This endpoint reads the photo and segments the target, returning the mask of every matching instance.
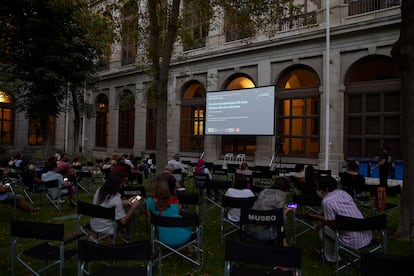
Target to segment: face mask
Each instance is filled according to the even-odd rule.
[[[320,190],[317,190],[316,192],[319,198],[320,197],[322,200],[324,196]]]

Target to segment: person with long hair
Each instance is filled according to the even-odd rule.
[[[159,176],[156,176],[151,182],[150,187],[151,197],[147,197],[146,203],[148,216],[179,217],[180,215],[180,208],[178,199],[176,196],[172,195],[166,179]],[[191,228],[183,227],[159,227],[157,228],[158,232],[158,236],[159,240],[165,243],[170,246],[177,246],[183,244],[188,241],[191,236],[192,232]]]
[[[110,173],[106,178],[104,184],[99,188],[98,188],[93,197],[93,204],[99,205],[108,208],[115,207],[115,218],[121,226],[124,226],[129,220],[133,214],[134,211],[140,206],[141,202],[140,200],[133,201],[134,196],[128,199],[124,200],[121,199],[120,189],[124,183],[124,177],[117,173]],[[112,220],[111,222],[106,219],[96,218],[92,218],[90,222],[92,230],[100,233],[107,234],[113,234]],[[128,211],[125,211],[124,206],[129,206]]]

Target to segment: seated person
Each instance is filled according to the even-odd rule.
[[[171,195],[170,189],[165,179],[161,178],[163,177],[156,176],[151,182],[150,188],[151,196],[147,198],[146,203],[148,216],[179,217],[180,209],[179,203],[177,197]],[[192,229],[187,227],[158,227],[158,236],[159,240],[170,246],[178,246],[183,244],[188,241],[192,233]]]
[[[29,187],[31,191],[39,192],[47,190],[46,189],[46,188],[42,183],[41,179],[37,176],[34,166],[30,166],[28,161],[24,160],[21,165],[22,169],[21,175],[22,181],[25,186]]]
[[[110,173],[105,179],[104,184],[99,188],[98,188],[93,197],[93,204],[108,208],[115,207],[115,218],[122,227],[128,222],[132,215],[135,210],[140,206],[141,202],[139,199],[133,202],[134,196],[124,200],[121,199],[121,195],[119,191],[124,183],[124,176],[117,173]],[[112,235],[113,233],[112,221],[106,219],[98,218],[91,218],[90,224],[93,231],[100,233]],[[124,206],[130,206],[127,212],[125,211]]]
[[[166,180],[170,189],[170,193],[173,195],[175,195],[177,190],[180,189],[180,184],[176,179],[172,173],[174,169],[173,168],[171,165],[167,164],[163,172],[160,174],[158,176]]]
[[[251,188],[253,186],[253,182],[252,178],[253,176],[253,172],[249,169],[248,164],[247,162],[244,162],[240,164],[240,168],[236,170],[235,178],[235,182],[244,182],[244,183],[247,188]]]
[[[73,207],[75,206],[74,200],[74,196],[76,192],[76,191],[75,187],[73,187],[71,182],[69,181],[64,181],[62,174],[58,173],[57,172],[57,163],[55,157],[50,157],[52,158],[49,158],[47,163],[45,164],[44,173],[42,173],[41,178],[42,182],[46,182],[56,180],[58,181],[58,185],[60,189],[59,193],[61,194],[59,195],[68,195],[69,200],[69,204]]]
[[[267,188],[263,190],[259,193],[257,198],[252,207],[252,209],[259,210],[269,210],[281,208],[285,208],[285,214],[290,209],[286,207],[286,196],[291,187],[291,186],[287,178],[283,177],[278,177],[274,182],[271,188]],[[246,225],[244,231],[249,235],[257,239],[262,240],[275,240],[278,236],[277,227],[273,226],[261,225]],[[285,218],[284,218],[286,223],[286,216]]]
[[[309,216],[322,222],[323,227],[319,227],[319,235],[323,242],[325,239],[323,251],[325,260],[329,262],[336,262],[335,245],[335,233],[330,226],[334,226],[336,215],[339,215],[356,218],[364,218],[360,210],[359,210],[352,197],[345,191],[338,189],[338,182],[331,176],[318,176],[316,180],[318,196],[319,194],[322,198],[323,215],[315,214],[310,214]],[[371,243],[373,237],[371,231],[341,231],[339,238],[340,242],[346,246],[353,249],[359,249],[366,246]],[[324,233],[328,237],[324,239]]]
[[[76,171],[72,168],[72,166],[69,162],[68,156],[66,153],[62,153],[60,156],[60,158],[57,162],[57,167],[56,172],[60,173],[61,174],[65,177],[67,178],[71,178],[76,175]]]
[[[13,193],[7,185],[0,185],[0,202],[3,203],[7,204],[13,207],[15,203],[16,204],[16,208],[23,211],[23,212],[30,213],[34,213],[39,211],[40,209],[37,207],[33,207],[26,199],[23,195]]]
[[[233,197],[238,198],[243,198],[254,197],[255,195],[252,191],[252,190],[246,187],[246,182],[241,179],[236,179],[234,186],[234,187],[230,188],[225,192],[225,196]],[[238,208],[232,208],[228,211],[227,215],[228,219],[235,222],[239,222],[240,220],[240,209]]]
[[[305,168],[304,164],[296,164],[294,168],[294,171],[290,173],[290,177],[292,181],[294,184],[294,186],[297,190],[302,191],[303,187],[305,184]]]
[[[365,183],[365,178],[363,175],[359,174],[359,166],[356,161],[351,161],[347,162],[347,169],[344,173],[343,171],[340,181],[341,188],[347,192],[353,197],[358,194],[360,194],[364,191]]]
[[[221,197],[221,195],[218,190],[214,186],[213,178],[209,168],[205,167],[205,163],[203,159],[201,157],[197,162],[196,166],[194,168],[194,173],[197,174],[206,174],[208,177],[208,181],[206,189],[207,193],[208,196],[213,198],[215,197],[218,199],[222,198]]]
[[[168,160],[167,164],[172,166],[173,168],[173,174],[176,178],[182,187],[184,183],[185,169],[183,162],[182,164],[180,157],[182,156],[178,153],[175,153],[172,158],[173,159]]]

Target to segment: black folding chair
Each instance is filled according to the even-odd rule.
[[[292,243],[296,245],[297,238],[301,236],[310,231],[314,231],[319,223],[320,222],[309,218],[308,214],[313,213],[322,214],[321,199],[316,195],[292,195],[292,202],[297,204],[298,208],[291,212],[292,218]]]
[[[257,197],[240,198],[227,196],[223,196],[222,198],[220,218],[220,238],[222,243],[227,236],[235,232],[240,231],[240,221],[233,221],[229,219],[227,215],[230,209],[235,208],[239,208],[240,210],[246,208],[251,208]]]
[[[401,275],[405,275],[412,270],[412,266],[414,262],[414,256],[407,256],[395,255],[380,253],[366,253],[361,256],[360,273],[361,276],[378,276]]]
[[[146,197],[146,190],[145,186],[139,186],[130,186],[124,187],[121,191],[121,198],[123,199],[127,199],[133,196],[137,196],[137,195],[141,196],[141,200],[142,204],[138,207],[134,213],[135,214],[137,215],[137,219],[140,217],[144,217],[145,221],[145,229],[147,233],[149,228],[148,225],[148,218],[145,201]],[[139,220],[134,219],[134,220],[129,222],[130,229],[134,229],[135,227],[134,223],[135,221],[142,222]]]
[[[338,215],[336,215],[334,230],[336,234],[335,239],[336,268],[336,275],[339,275],[339,270],[346,269],[347,275],[352,264],[353,268],[359,269],[354,264],[360,261],[362,253],[372,253],[382,249],[383,253],[386,253],[387,243],[387,231],[386,214],[381,214],[376,216],[364,218],[355,218]],[[377,242],[374,238],[370,244],[357,250],[348,247],[340,242],[339,238],[342,231],[372,231],[380,234],[381,239]],[[345,263],[340,266],[339,257],[341,252],[347,255]],[[323,239],[326,239],[325,234]]]
[[[268,210],[257,210],[250,208],[242,208],[241,210],[240,225],[241,229],[240,234],[240,241],[246,241],[261,242],[273,244],[281,246],[283,245],[283,240],[285,236],[284,227],[285,223],[284,214],[284,208],[279,208]],[[268,238],[259,238],[254,233],[262,232],[266,232],[267,230]],[[275,235],[275,238],[271,237]]]
[[[10,220],[11,252],[11,265],[12,275],[15,275],[15,264],[16,260],[26,268],[33,274],[39,276],[43,272],[50,270],[53,267],[57,266],[58,270],[57,274],[62,275],[65,258],[69,258],[75,254],[76,250],[67,250],[65,253],[64,224],[56,224],[40,222]],[[33,260],[45,261],[45,265],[41,266]]]
[[[85,238],[93,242],[98,243],[107,238],[112,238],[112,244],[116,244],[117,234],[118,229],[117,226],[118,223],[115,219],[115,207],[107,208],[97,205],[81,201],[78,201],[77,208],[77,228],[78,234],[82,234]],[[100,218],[110,220],[112,221],[113,234],[111,235],[94,231],[91,227],[90,222],[90,218]],[[86,221],[82,218],[86,218]]]
[[[300,276],[302,269],[302,252],[300,248],[295,246],[289,247],[283,247],[259,244],[240,242],[242,241],[226,240],[225,251],[224,274],[226,276],[249,276],[253,275],[258,276],[270,275],[279,276],[291,276],[293,275]]]
[[[194,214],[187,214],[180,217],[165,217],[153,215],[151,217],[151,240],[153,247],[153,251],[158,253],[156,258],[153,262],[159,266],[159,275],[162,275],[162,260],[172,255],[180,257],[188,261],[197,266],[199,272],[201,270],[204,258],[203,239],[203,232],[202,221],[198,214],[192,213]],[[160,240],[158,236],[158,227],[168,228],[185,227],[191,227],[194,232],[188,241],[178,246],[173,247]],[[187,255],[186,250],[190,247],[194,251],[193,256]]]
[[[108,246],[84,240],[78,240],[78,263],[77,261],[78,276],[87,275],[105,276],[106,275],[133,275],[152,276],[152,249],[150,240],[146,240],[125,244]],[[91,271],[91,265],[94,261],[99,262],[98,267]],[[137,264],[137,261],[143,261],[143,264]]]

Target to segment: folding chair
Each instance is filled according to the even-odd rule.
[[[296,245],[297,238],[301,236],[310,231],[315,230],[319,222],[309,218],[308,214],[313,213],[322,214],[321,199],[316,196],[306,195],[292,195],[292,202],[298,204],[298,208],[291,212],[292,218],[292,243]]]
[[[257,197],[239,198],[227,196],[223,196],[221,204],[220,223],[220,239],[222,243],[226,237],[231,234],[235,232],[240,231],[240,222],[236,222],[229,219],[227,215],[229,210],[233,208],[237,208],[241,209],[247,208],[251,208]]]
[[[339,275],[339,270],[346,269],[347,276],[351,265],[358,270],[360,268],[354,264],[360,261],[362,254],[367,253],[372,253],[382,249],[384,254],[387,247],[387,231],[386,214],[381,214],[376,216],[360,219],[338,215],[336,215],[334,230],[336,234],[335,239],[336,268],[336,275]],[[365,247],[355,250],[343,245],[340,241],[339,236],[342,231],[373,231],[374,234],[379,232],[381,239],[380,241],[372,240],[370,244]],[[347,255],[344,264],[340,265],[339,258],[341,252]]]
[[[182,187],[184,184],[184,175],[185,177],[184,172],[180,169],[175,169],[172,173],[172,174],[181,185]]]
[[[412,270],[412,265],[414,261],[414,256],[405,256],[393,255],[381,253],[366,253],[361,255],[361,263],[360,267],[361,271],[361,276],[378,276],[401,275],[405,275],[407,272]]]
[[[10,223],[11,249],[11,266],[12,275],[15,275],[15,265],[16,259],[33,274],[38,276],[43,272],[48,270],[55,266],[58,266],[59,273],[57,274],[62,275],[62,271],[64,266],[65,255],[64,246],[64,224],[54,224],[48,223],[27,221],[11,220]],[[33,260],[45,261],[45,265],[42,267],[37,267],[41,265]],[[30,244],[29,248],[26,246]]]
[[[94,179],[91,171],[87,170],[81,170],[76,172],[76,179],[77,187],[78,187],[82,190],[91,195],[92,194],[89,190],[92,185],[93,187],[94,181]]]
[[[165,217],[153,215],[151,217],[151,239],[153,250],[157,257],[153,262],[159,266],[159,275],[162,275],[162,260],[172,255],[175,255],[188,261],[197,266],[199,272],[202,267],[204,257],[203,240],[203,232],[202,221],[198,214],[192,213],[194,214],[189,214],[179,217]],[[192,227],[193,233],[189,240],[183,244],[173,247],[161,241],[158,237],[158,227],[176,228],[177,227]],[[185,254],[188,247],[194,249],[193,256]]]
[[[209,180],[209,176],[206,174],[198,174],[194,173],[193,176],[193,181],[194,187],[193,189],[197,188],[199,191],[200,197],[202,198],[202,202],[203,208],[202,206],[203,217],[205,217],[207,210],[207,203],[208,199],[207,192],[207,187]]]
[[[273,171],[271,171],[269,167],[261,167],[256,169],[258,169],[259,170],[254,170],[253,173],[253,177],[254,181],[253,183],[256,190],[255,192],[259,192],[265,188],[268,188],[272,186],[273,182]]]
[[[47,181],[43,181],[41,185],[43,185],[46,187],[46,191],[45,196],[48,200],[57,210],[61,209],[62,200],[62,196],[61,189],[59,185],[57,178],[56,180]]]
[[[116,244],[117,234],[118,229],[117,228],[118,223],[115,219],[115,207],[107,208],[97,205],[81,201],[78,201],[77,208],[77,232],[85,237],[90,241],[97,243],[99,243],[105,239],[112,238],[112,244]],[[100,218],[110,220],[112,221],[113,235],[110,235],[93,231],[89,221],[92,218]],[[84,221],[83,217],[87,217],[88,221]]]
[[[246,241],[261,242],[282,246],[283,246],[283,240],[285,236],[284,229],[285,222],[284,215],[284,208],[280,208],[268,210],[257,210],[248,208],[241,209],[240,225],[241,229],[240,234],[240,240],[246,242]],[[278,235],[276,238],[260,239],[250,234],[253,232],[263,232],[265,231],[271,232]],[[249,234],[248,228],[252,227]],[[268,236],[271,236],[270,232]]]
[[[197,193],[189,192],[177,192],[176,195],[178,197],[179,203],[180,205],[184,205],[186,206],[185,210],[182,211],[184,212],[188,212],[187,210],[188,206],[191,206],[195,209],[193,210],[196,214],[200,215],[199,199],[199,195]]]
[[[250,243],[230,240],[226,242],[225,249],[224,276],[248,276],[253,275],[262,276],[266,275],[283,276],[301,275],[302,267],[302,252],[300,248],[295,246],[289,247],[283,247]]]
[[[87,275],[95,275],[99,276],[112,275],[133,275],[152,276],[152,249],[150,240],[145,240],[127,244],[107,246],[84,240],[78,240],[78,260],[77,264],[78,276]],[[99,262],[98,267],[95,269],[91,268],[94,261]],[[137,261],[142,261],[142,263],[137,264]],[[122,261],[122,263],[116,263],[116,261]]]
[[[137,214],[137,218],[143,216],[145,220],[145,229],[147,233],[149,228],[148,225],[148,216],[147,214],[145,201],[146,195],[146,191],[145,186],[126,186],[128,187],[124,187],[121,191],[121,198],[123,199],[127,199],[133,196],[137,196],[138,195],[142,197],[142,201],[143,203],[138,207],[134,213],[135,214]],[[129,225],[132,229],[133,228],[135,227],[134,222],[136,221],[140,222],[139,220],[135,219],[129,221]]]

